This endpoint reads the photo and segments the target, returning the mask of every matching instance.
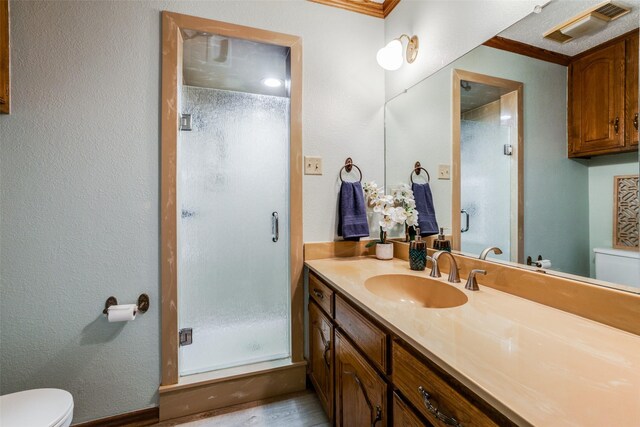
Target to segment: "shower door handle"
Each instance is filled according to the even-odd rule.
[[[465,214],[465,227],[461,229],[461,233],[467,232],[469,229],[469,224],[470,216],[467,210],[463,209],[462,208],[461,213]]]
[[[277,242],[279,238],[279,222],[278,213],[273,211],[272,216],[272,240],[273,242]]]

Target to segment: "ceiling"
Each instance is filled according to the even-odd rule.
[[[288,96],[288,64],[289,48],[285,47],[220,36],[212,34],[200,33],[190,30],[183,30],[184,43],[183,54],[183,79],[185,85],[278,96]],[[285,84],[276,88],[267,87],[263,83],[264,78],[273,78],[281,80]]]
[[[611,22],[602,30],[592,35],[578,38],[567,43],[563,44],[542,38],[544,33],[557,25],[566,21],[583,11],[604,2],[600,0],[553,0],[544,7],[540,14],[532,13],[502,32],[499,36],[569,56],[573,56],[637,28],[640,20],[640,0],[624,0],[615,2],[632,8],[631,12]]]
[[[471,89],[465,90],[462,86],[460,92],[460,101],[461,113],[464,113],[482,106],[494,101],[499,100],[501,96],[509,92],[506,88],[492,86],[480,83],[463,81],[464,84]]]

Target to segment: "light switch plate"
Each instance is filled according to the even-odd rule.
[[[305,165],[304,170],[305,175],[322,175],[322,158],[315,156],[305,156],[304,161]]]
[[[438,165],[438,179],[445,180],[449,180],[450,178],[450,165],[444,164],[440,164],[442,165]]]

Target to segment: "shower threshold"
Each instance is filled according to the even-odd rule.
[[[218,381],[245,377],[261,371],[269,370],[269,371],[291,366],[292,362],[290,357],[248,364],[209,371],[181,376],[179,379],[177,386],[185,386],[195,384],[214,383]]]

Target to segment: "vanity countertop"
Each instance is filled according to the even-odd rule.
[[[484,286],[479,275],[480,292],[465,291],[464,282],[451,285],[466,293],[469,302],[459,307],[443,309],[423,308],[411,304],[390,301],[368,291],[363,284],[367,278],[384,274],[407,274],[427,277],[429,270],[418,272],[410,270],[408,262],[397,259],[383,261],[370,257],[356,257],[311,260],[304,263],[312,270],[389,329],[408,342],[493,406],[518,424],[542,426],[640,426],[640,336],[623,331],[568,313]],[[441,281],[447,282],[444,273]]]

